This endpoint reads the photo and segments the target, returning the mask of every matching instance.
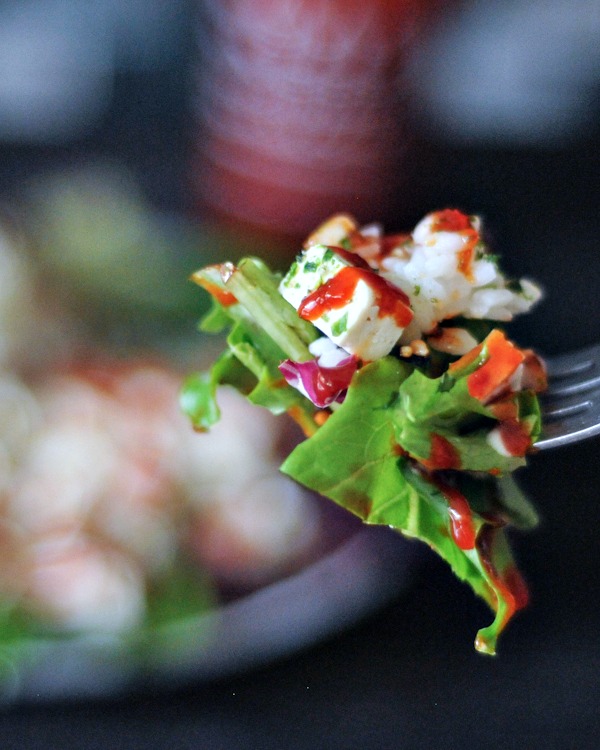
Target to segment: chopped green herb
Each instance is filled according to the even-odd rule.
[[[288,278],[290,278],[297,272],[298,262],[297,260],[292,263],[292,264],[288,273],[287,279]],[[286,283],[284,279],[284,284]]]
[[[334,336],[339,336],[347,330],[348,316],[347,311],[342,317],[333,324],[331,329]]]
[[[500,260],[501,255],[487,252],[483,249],[477,251],[476,258],[478,260],[485,260],[490,262],[497,266]]]

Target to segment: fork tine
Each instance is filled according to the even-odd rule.
[[[581,408],[575,410],[571,413],[555,419],[545,419],[541,437],[535,444],[535,448],[539,450],[563,446],[596,436],[600,434],[600,405],[585,401]]]
[[[573,417],[592,408],[596,400],[587,394],[581,395],[576,393],[575,396],[570,396],[559,398],[555,398],[541,399],[544,417],[546,423]]]
[[[556,447],[579,441],[600,434],[600,386],[595,390],[579,393],[555,396],[554,392],[540,399],[543,412],[543,426],[541,438],[536,442],[536,448],[541,449]]]
[[[536,448],[541,449],[561,446],[600,434],[600,345],[593,345],[581,350],[547,358],[549,390],[540,396],[543,413],[543,430],[541,438],[536,444]]]
[[[585,392],[600,386],[600,345],[594,345],[584,349],[574,352],[546,358],[549,378],[549,395],[554,396],[565,395]]]

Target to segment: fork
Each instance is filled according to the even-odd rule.
[[[534,444],[537,449],[547,449],[566,445],[600,434],[600,343],[588,347],[563,354],[544,358],[548,372],[548,390],[540,396],[543,428],[541,438]]]

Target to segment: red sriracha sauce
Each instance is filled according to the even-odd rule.
[[[525,354],[506,338],[503,332],[495,328],[482,343],[449,366],[448,370],[451,375],[458,375],[479,358],[485,345],[488,356],[483,363],[467,376],[467,385],[469,394],[483,403],[488,402],[509,379],[525,358]]]
[[[476,534],[470,507],[464,495],[454,488],[444,486],[443,493],[449,504],[448,510],[450,518],[452,534],[454,540],[459,548],[463,550],[469,550],[475,548]]]
[[[516,419],[502,421],[499,426],[499,434],[503,445],[507,452],[512,456],[524,456],[530,448],[532,443],[530,435],[525,426]]]
[[[477,547],[480,559],[496,590],[494,594],[501,597],[506,602],[506,607],[501,624],[502,629],[515,613],[526,606],[529,600],[529,593],[526,583],[517,569],[513,564],[509,564],[503,571],[497,570],[493,562],[493,550],[500,529],[497,525],[486,525],[482,527],[477,538]],[[486,650],[484,643],[478,642],[476,645],[479,650]]]
[[[492,402],[489,407],[495,418],[499,420],[498,430],[500,439],[507,453],[513,456],[524,456],[528,451],[532,444],[531,435],[526,425],[519,421],[518,406],[514,398],[513,393],[501,399]]]
[[[431,470],[460,469],[461,465],[461,461],[459,453],[452,443],[438,433],[431,433],[431,448],[429,458],[421,460],[421,463]]]
[[[466,551],[474,549],[477,541],[477,534],[472,512],[467,499],[461,491],[451,485],[434,472],[424,475],[441,493],[448,504],[448,515],[450,523],[450,532],[454,541],[459,548]]]
[[[354,294],[358,282],[363,281],[373,290],[379,310],[378,317],[391,316],[399,327],[404,328],[411,322],[413,315],[408,297],[403,291],[387,282],[384,278],[368,268],[351,266],[342,269],[333,277],[303,299],[298,311],[300,317],[310,321],[316,320],[329,310],[341,308],[350,303]]]
[[[501,385],[506,382],[525,358],[523,352],[513,345],[500,330],[496,329],[490,333],[486,341],[488,353],[488,359],[478,368],[468,376],[467,381],[469,394],[481,401],[485,402],[497,389]]]
[[[203,280],[199,282],[203,288],[213,296],[223,307],[227,307],[237,303],[236,297],[230,292],[221,288],[214,284],[206,280]]]
[[[458,233],[463,237],[464,245],[457,255],[458,259],[458,269],[469,281],[473,281],[473,263],[475,252],[475,248],[479,240],[479,234],[477,230],[472,227],[470,217],[455,209],[445,209],[434,214],[434,220],[431,229],[434,231],[445,231]]]
[[[230,306],[238,302],[237,298],[229,291],[225,289],[216,282],[211,281],[210,279],[200,273],[193,273],[190,280],[192,280],[207,291],[220,304],[224,307]],[[225,284],[235,270],[232,264],[224,263],[210,266],[204,270],[214,270],[215,276],[219,276]]]
[[[443,481],[439,477],[435,477],[432,481],[442,494],[448,503],[448,511],[450,522],[450,526],[452,537],[459,548],[463,550],[469,550],[475,547],[477,537],[472,512],[466,497],[457,489]]]

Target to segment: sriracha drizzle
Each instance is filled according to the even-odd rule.
[[[449,440],[437,433],[431,433],[431,448],[429,458],[420,461],[431,470],[455,469],[460,469],[461,465],[461,459],[459,453]]]
[[[519,572],[513,564],[508,565],[504,571],[498,571],[492,562],[493,554],[493,549],[500,527],[492,524],[485,524],[478,535],[477,546],[480,558],[493,584],[507,604],[507,609],[504,615],[502,624],[505,625],[515,612],[525,607],[529,600],[529,592],[526,584]]]
[[[458,253],[458,269],[469,281],[473,281],[473,264],[475,248],[479,240],[479,234],[477,230],[473,228],[469,217],[456,209],[447,209],[434,214],[435,217],[432,226],[432,231],[444,231],[460,233],[464,240],[464,246]]]
[[[338,273],[303,299],[298,311],[301,318],[311,321],[316,320],[329,310],[338,309],[348,304],[351,300],[359,281],[366,283],[374,292],[379,310],[378,317],[392,316],[399,328],[404,328],[411,322],[413,315],[407,295],[400,289],[393,286],[371,269],[354,266],[350,266],[341,269]]]
[[[433,481],[448,503],[448,512],[450,521],[452,537],[459,548],[463,550],[470,550],[475,547],[477,536],[472,511],[466,498],[462,492],[436,477]]]

